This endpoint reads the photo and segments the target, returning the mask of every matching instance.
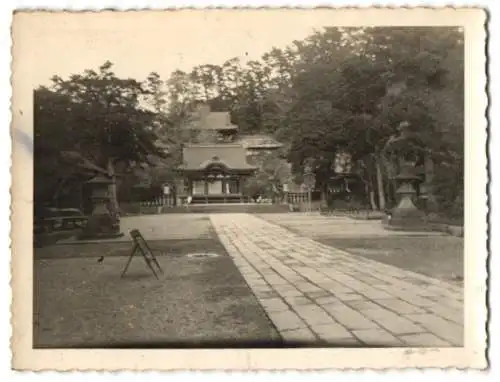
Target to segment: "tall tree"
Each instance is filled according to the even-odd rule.
[[[57,122],[53,124],[46,114],[42,113],[35,119],[36,129],[42,135],[46,135],[60,123],[64,123],[73,143],[68,142],[68,149],[73,153],[73,157],[79,157],[105,170],[110,178],[116,180],[116,168],[124,168],[133,163],[149,162],[153,163],[155,157],[165,156],[163,149],[157,145],[158,139],[153,127],[155,114],[140,105],[139,100],[146,94],[143,84],[133,79],[123,79],[114,75],[111,62],[106,62],[96,70],[87,70],[80,74],[75,74],[66,79],[56,76],[52,78],[53,83],[50,90],[41,89],[39,94],[44,95],[46,100],[50,91],[50,97],[64,99],[65,103],[51,106],[53,116]],[[112,198],[112,206],[117,212],[116,181],[109,187]],[[47,106],[42,104],[37,106],[41,111]],[[66,134],[64,139],[69,139]]]

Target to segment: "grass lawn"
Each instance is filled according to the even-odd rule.
[[[211,239],[179,240],[153,241],[149,243],[157,255],[164,272],[157,281],[139,256],[135,257],[126,276],[122,280],[120,276],[132,247],[131,243],[70,245],[56,245],[35,250],[34,347],[126,348],[245,347],[280,347],[281,339],[237,269],[218,241]],[[220,257],[210,258],[189,258],[185,253],[200,252],[216,252]],[[104,256],[104,261],[98,262],[99,256]]]
[[[464,267],[464,254],[463,239],[449,236],[421,237],[407,237],[395,236],[393,237],[365,238],[322,238],[317,240],[327,245],[344,250],[352,254],[366,257],[384,263],[446,281],[463,285]]]

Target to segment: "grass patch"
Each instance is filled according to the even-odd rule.
[[[369,258],[387,264],[449,282],[463,284],[464,268],[464,254],[463,239],[445,236],[425,237],[398,237],[362,238],[336,238],[332,239],[326,238],[316,239],[321,243],[344,250],[352,254]]]
[[[229,256],[217,240],[181,240],[156,241],[149,244],[156,253],[164,274],[156,281],[139,255],[134,258],[127,274],[122,280],[120,276],[132,247],[132,243],[73,245],[59,245],[35,250],[34,295],[34,348],[125,348],[254,347],[280,347],[281,339]],[[190,258],[184,255],[189,252],[218,252],[219,258]],[[98,262],[97,256],[104,256],[104,261]]]

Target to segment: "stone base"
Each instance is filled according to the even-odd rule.
[[[90,233],[83,232],[83,233],[78,236],[77,235],[77,240],[93,240],[112,239],[122,237],[125,235],[123,232],[113,233],[100,233],[88,234]]]
[[[388,230],[407,231],[433,231],[433,227],[427,223],[425,213],[417,209],[408,209],[400,210],[395,207],[382,221],[384,228]]]
[[[111,239],[121,237],[125,235],[120,231],[119,220],[115,219],[108,214],[96,214],[89,217],[87,224],[82,233],[78,237],[79,240],[100,239]]]

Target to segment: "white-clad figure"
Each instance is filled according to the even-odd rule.
[[[192,200],[192,196],[190,194],[186,199],[185,206],[187,207],[191,204]]]

